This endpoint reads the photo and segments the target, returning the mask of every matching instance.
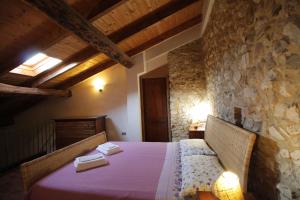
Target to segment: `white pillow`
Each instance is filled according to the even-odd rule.
[[[224,170],[220,164],[217,157],[213,156],[199,155],[193,155],[191,156],[186,156],[182,157],[182,183],[180,195],[181,197],[186,198],[195,196],[197,191],[211,191],[213,184],[223,172]]]
[[[215,156],[216,154],[207,144],[203,139],[186,139],[184,140],[180,140],[180,144],[181,154],[182,156],[199,155],[210,155]]]

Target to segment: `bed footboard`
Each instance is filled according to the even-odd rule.
[[[95,135],[73,144],[36,159],[22,164],[21,167],[21,171],[23,182],[25,192],[27,192],[32,185],[37,181],[43,177],[54,171],[67,163],[71,161],[76,157],[89,151],[95,149],[97,145],[107,142],[106,133],[102,132]]]

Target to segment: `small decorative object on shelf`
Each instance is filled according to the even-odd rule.
[[[244,198],[240,185],[239,180],[237,175],[231,172],[227,171],[225,172],[223,172],[214,184],[213,187],[213,193],[218,199],[223,200],[244,200]]]
[[[205,125],[205,123],[193,123],[189,128],[189,139],[197,138],[202,139],[204,139]]]

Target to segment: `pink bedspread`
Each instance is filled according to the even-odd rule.
[[[113,142],[120,145],[124,152],[106,157],[109,161],[109,165],[78,173],[76,173],[73,164],[73,162],[68,164],[56,171],[45,177],[33,185],[32,189],[27,196],[29,200],[86,200],[119,199],[142,200],[154,200],[165,157],[166,151],[167,143],[126,142]]]

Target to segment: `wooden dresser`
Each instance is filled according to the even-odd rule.
[[[105,131],[105,121],[106,115],[103,116],[93,117],[68,118],[60,119],[55,119],[56,143],[56,149],[59,149],[74,143],[91,136],[100,132]]]

